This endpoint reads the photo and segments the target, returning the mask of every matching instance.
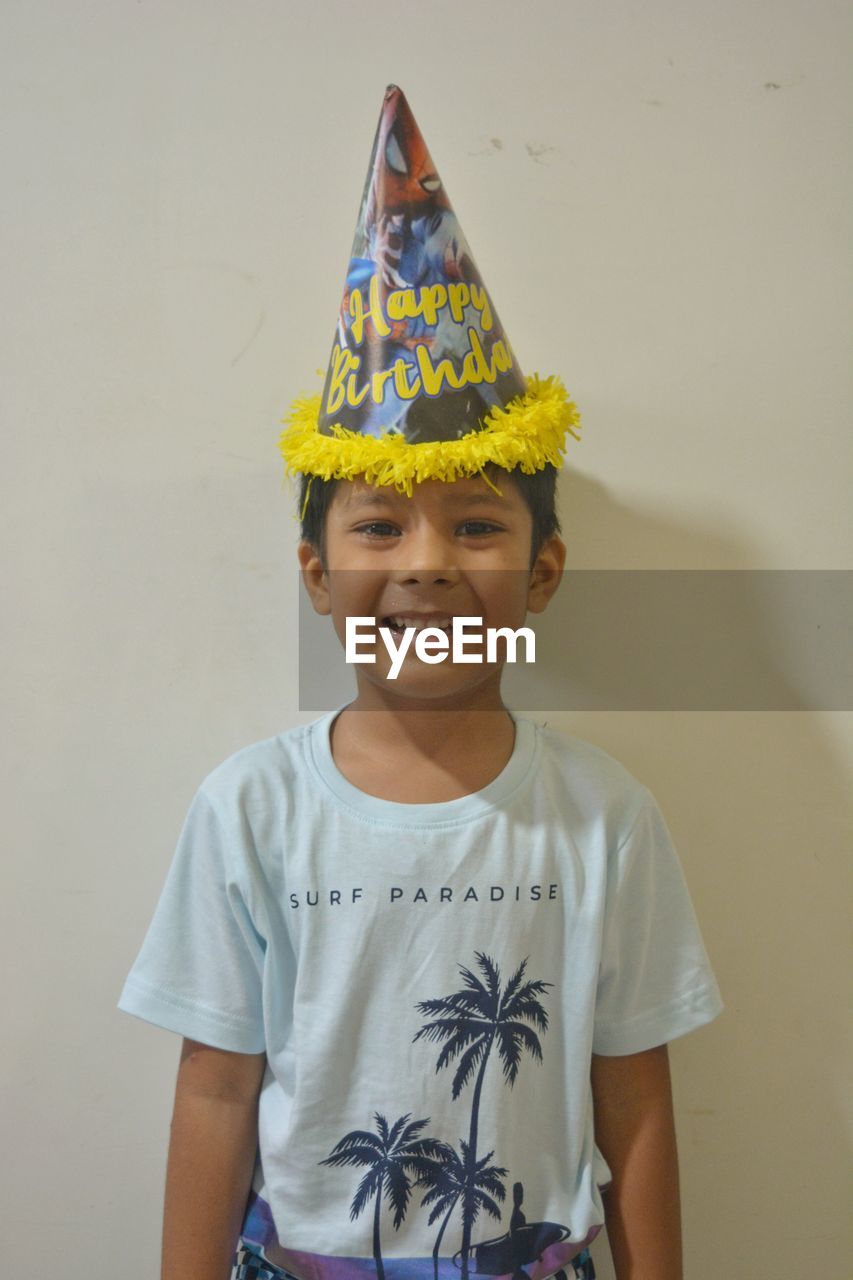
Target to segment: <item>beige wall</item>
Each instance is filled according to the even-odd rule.
[[[157,1270],[162,1182],[178,1039],[117,1013],[114,1003],[153,909],[189,797],[205,772],[238,746],[312,717],[296,710],[294,524],[275,449],[279,417],[327,358],[370,142],[386,80],[398,80],[409,95],[523,367],[563,373],[584,413],[585,442],[571,446],[562,504],[572,567],[844,569],[850,562],[850,419],[846,391],[845,6],[823,0],[616,3],[328,3],[6,0],[2,40],[4,284],[0,373],[3,383],[7,776],[4,912],[4,1261],[9,1273],[56,1274],[72,1280],[150,1280]],[[849,714],[787,713],[558,714],[548,719],[610,750],[655,791],[676,838],[728,1008],[723,1018],[673,1046],[689,1280],[847,1276],[842,1023],[848,962],[842,928],[852,732]]]

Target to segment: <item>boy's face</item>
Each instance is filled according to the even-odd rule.
[[[325,567],[311,544],[301,541],[298,554],[304,580],[316,611],[330,615],[343,644],[347,617],[373,617],[376,626],[390,626],[398,646],[403,636],[392,620],[405,620],[408,625],[438,625],[460,615],[483,618],[482,627],[522,627],[528,611],[541,612],[558,586],[566,548],[557,535],[547,541],[530,567],[533,515],[507,472],[498,479],[499,496],[480,476],[449,482],[430,480],[414,485],[411,499],[390,486],[375,487],[358,480],[338,483],[326,516]],[[355,665],[360,694],[369,684],[402,705],[457,706],[466,694],[498,701],[504,649],[500,643],[497,663],[454,663],[450,654],[441,663],[427,664],[417,657],[412,643],[395,680],[387,678],[392,661],[377,633],[376,663]],[[485,649],[466,643],[466,652],[485,655]]]

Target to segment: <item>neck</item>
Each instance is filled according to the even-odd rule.
[[[352,735],[387,746],[387,754],[392,755],[397,749],[420,750],[434,758],[444,744],[464,743],[467,748],[487,740],[492,733],[513,729],[512,717],[502,700],[498,682],[484,682],[482,686],[442,699],[416,699],[389,694],[387,690],[365,682],[359,689],[355,700],[347,706],[338,718],[338,723],[346,718]]]
[[[392,706],[385,697],[372,695],[370,690],[360,690],[357,698],[336,717],[330,734],[334,760],[346,777],[362,789],[388,798],[414,802],[447,799],[479,790],[500,773],[512,754],[515,737],[515,722],[496,691],[467,691],[463,697],[455,696],[445,707],[429,700],[395,699]]]

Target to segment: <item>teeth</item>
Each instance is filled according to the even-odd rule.
[[[395,616],[389,618],[390,624],[394,627],[413,627],[418,631],[426,629],[428,627],[436,627],[443,630],[449,629],[452,624],[452,619],[441,619],[433,621],[426,621],[422,619],[414,618],[407,618],[403,616]]]

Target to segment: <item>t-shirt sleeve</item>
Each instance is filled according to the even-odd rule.
[[[126,980],[117,1008],[191,1039],[234,1052],[259,1053],[265,1048],[262,1002],[262,982],[265,944],[253,921],[246,887],[251,859],[240,859],[239,842],[249,838],[239,823],[224,824],[202,788],[191,805],[157,906],[138,956]]]
[[[592,1050],[595,1054],[619,1056],[643,1051],[669,1041],[712,1020],[722,1011],[723,1003],[706,951],[679,861],[663,817],[653,796],[645,788],[643,800],[629,831],[610,858]]]

